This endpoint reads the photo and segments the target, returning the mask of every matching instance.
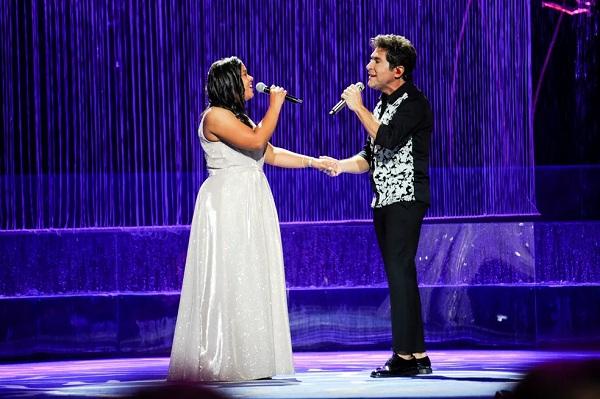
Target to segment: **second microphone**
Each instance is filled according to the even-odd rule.
[[[266,84],[262,82],[259,82],[256,86],[257,91],[258,91],[265,94],[269,94],[270,92],[270,88],[266,86]],[[288,94],[286,94],[285,99],[288,101],[299,104],[303,103],[303,100]]]
[[[346,100],[342,99],[329,111],[329,115],[334,115],[336,114],[343,109],[346,105]],[[362,82],[358,82],[354,85],[358,88],[359,91],[363,91],[365,87],[363,83]]]

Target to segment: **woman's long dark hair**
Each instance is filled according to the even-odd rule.
[[[245,105],[245,90],[241,74],[242,61],[238,58],[234,56],[215,61],[211,66],[208,73],[206,90],[210,106],[222,107],[231,111],[244,123],[251,126],[250,120],[246,114]]]

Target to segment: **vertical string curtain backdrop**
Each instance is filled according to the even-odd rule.
[[[347,85],[367,78],[365,67],[370,55],[369,39],[380,32],[406,35],[417,47],[418,59],[415,80],[432,102],[436,122],[431,147],[432,203],[428,217],[535,214],[531,117],[530,3],[519,1],[430,0],[417,2],[338,0],[278,0],[66,1],[0,0],[0,132],[0,229],[68,228],[189,224],[197,192],[206,172],[196,128],[206,104],[205,77],[213,60],[234,54],[242,58],[256,82],[277,83],[305,100],[303,105],[285,104],[272,144],[314,156],[348,157],[360,151],[367,135],[348,109],[332,118],[327,112]],[[334,179],[313,170],[284,170],[266,167],[282,222],[369,219],[371,190],[367,176],[343,175]],[[258,93],[248,106],[255,121],[265,112],[268,98]],[[367,88],[363,99],[371,109],[377,100],[377,93]]]

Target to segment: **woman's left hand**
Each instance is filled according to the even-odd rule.
[[[311,162],[311,167],[321,171],[331,176],[335,176],[339,175],[340,171],[339,163],[336,159],[328,157],[321,157],[318,159],[313,159]]]

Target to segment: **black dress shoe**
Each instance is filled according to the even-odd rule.
[[[418,370],[418,374],[430,374],[432,373],[431,362],[427,355],[424,358],[418,359],[415,358]]]
[[[370,376],[373,378],[379,378],[400,377],[413,376],[419,374],[419,371],[415,357],[409,360],[406,360],[394,354],[393,354],[391,358],[386,362],[384,366],[373,371],[372,371]]]

